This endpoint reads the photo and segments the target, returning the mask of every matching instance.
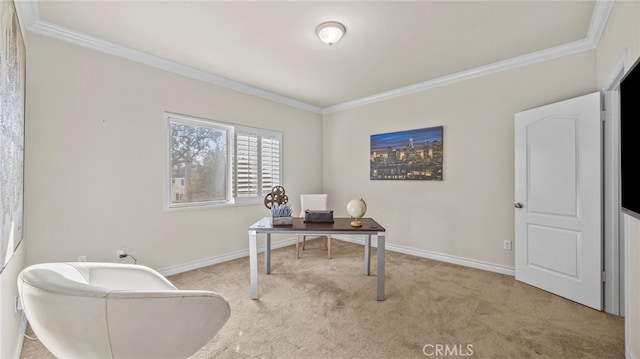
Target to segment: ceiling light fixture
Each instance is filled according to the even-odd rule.
[[[345,27],[340,23],[332,21],[321,23],[316,29],[316,32],[319,38],[330,46],[339,41],[346,31]]]

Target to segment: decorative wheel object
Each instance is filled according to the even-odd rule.
[[[267,209],[271,209],[274,204],[282,205],[288,203],[288,197],[285,193],[284,187],[280,186],[274,186],[271,193],[267,194],[264,199],[264,203]]]
[[[276,197],[279,196],[285,195],[285,190],[283,186],[274,186],[272,189],[271,193],[275,195]]]

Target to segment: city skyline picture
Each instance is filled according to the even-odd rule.
[[[432,127],[395,132],[371,135],[370,158],[370,180],[442,180],[443,176],[443,126]]]

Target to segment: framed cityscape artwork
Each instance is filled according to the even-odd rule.
[[[22,240],[23,234],[23,191],[24,133],[25,75],[26,59],[25,48],[19,23],[15,8],[14,1],[2,1],[0,8],[0,218],[0,256],[3,269]]]
[[[370,158],[370,180],[442,180],[443,176],[443,126],[371,135]]]

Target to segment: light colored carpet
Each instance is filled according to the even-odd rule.
[[[214,290],[227,297],[231,304],[232,314],[228,323],[211,342],[194,355],[193,359],[220,358],[402,358],[451,357],[504,358],[624,358],[624,318],[597,311],[517,281],[513,277],[392,252],[386,254],[386,301],[376,301],[376,276],[363,276],[363,246],[337,240],[332,241],[332,259],[327,259],[322,240],[309,241],[299,260],[295,260],[295,245],[272,251],[272,274],[264,275],[261,253],[259,259],[260,300],[250,300],[248,257],[168,277],[178,288]],[[21,359],[53,358],[39,342],[25,339]],[[372,274],[376,273],[374,248],[372,262]]]

